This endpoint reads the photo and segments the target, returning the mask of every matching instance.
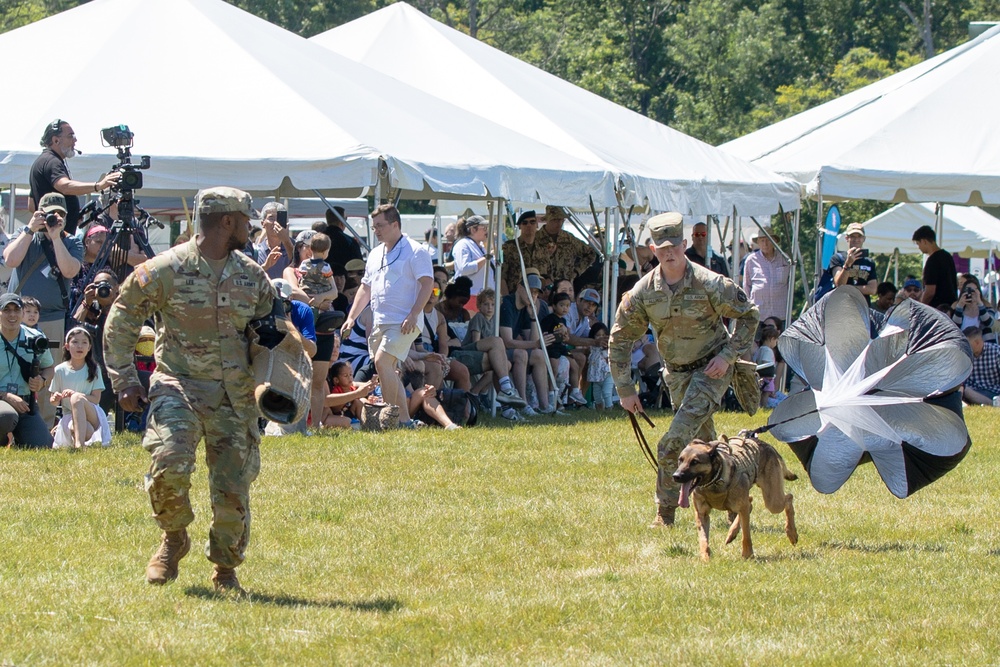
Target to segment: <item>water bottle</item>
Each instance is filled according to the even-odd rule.
[[[1000,408],[1000,395],[997,396],[996,396],[992,399],[992,403],[993,407],[998,408]]]

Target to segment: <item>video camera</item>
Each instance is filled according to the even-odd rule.
[[[141,170],[150,169],[150,159],[149,155],[141,156],[139,165],[132,164],[130,148],[133,144],[134,134],[126,124],[101,129],[102,145],[118,148],[119,163],[112,167],[112,171],[117,171],[121,173],[121,179],[110,189],[124,194],[143,188],[143,178]]]
[[[49,341],[46,336],[40,333],[35,333],[25,337],[25,339],[19,343],[19,346],[35,355],[42,355],[49,347]]]

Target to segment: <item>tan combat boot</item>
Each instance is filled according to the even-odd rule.
[[[236,593],[241,595],[246,593],[240,584],[237,577],[235,568],[229,568],[215,564],[214,568],[214,572],[212,576],[212,580],[214,588],[217,593]]]
[[[653,521],[650,525],[650,528],[669,527],[674,525],[676,507],[659,504],[658,506],[657,513]]]
[[[163,585],[177,578],[179,561],[187,554],[190,548],[190,540],[185,529],[177,531],[163,531],[161,544],[148,563],[146,571],[146,578],[148,583],[156,585]]]

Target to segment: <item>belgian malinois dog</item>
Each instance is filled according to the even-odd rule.
[[[742,558],[752,558],[753,552],[749,521],[752,503],[749,493],[751,486],[755,484],[761,489],[767,511],[775,514],[784,511],[786,517],[785,532],[793,546],[798,541],[794,518],[793,496],[784,492],[784,480],[796,480],[796,475],[789,471],[783,459],[772,446],[752,436],[745,429],[735,439],[724,436],[708,443],[695,439],[679,454],[678,467],[671,477],[681,485],[679,501],[680,507],[688,507],[692,490],[699,536],[699,549],[702,560],[710,560],[709,535],[710,520],[709,514],[712,509],[728,511],[731,524],[725,543],[731,543],[742,528]]]

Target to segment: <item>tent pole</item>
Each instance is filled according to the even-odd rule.
[[[618,262],[617,233],[612,233],[611,224],[610,209],[606,206],[604,213],[605,244],[608,249],[608,253],[611,258],[609,269],[605,277],[604,296],[602,307],[602,321],[610,325],[610,319],[613,314],[612,305],[617,303],[617,290]]]
[[[342,218],[341,221],[349,232],[368,253],[371,249],[366,241],[351,226],[346,224],[346,219]],[[312,190],[322,202],[327,209],[333,211],[339,217],[333,206],[323,194],[317,189]]]
[[[814,285],[818,285],[820,277],[824,268],[822,265],[823,245],[823,239],[825,235],[821,232],[824,228],[823,215],[823,205],[821,185],[817,189],[817,212],[816,227],[817,233],[815,262],[814,273]]]

